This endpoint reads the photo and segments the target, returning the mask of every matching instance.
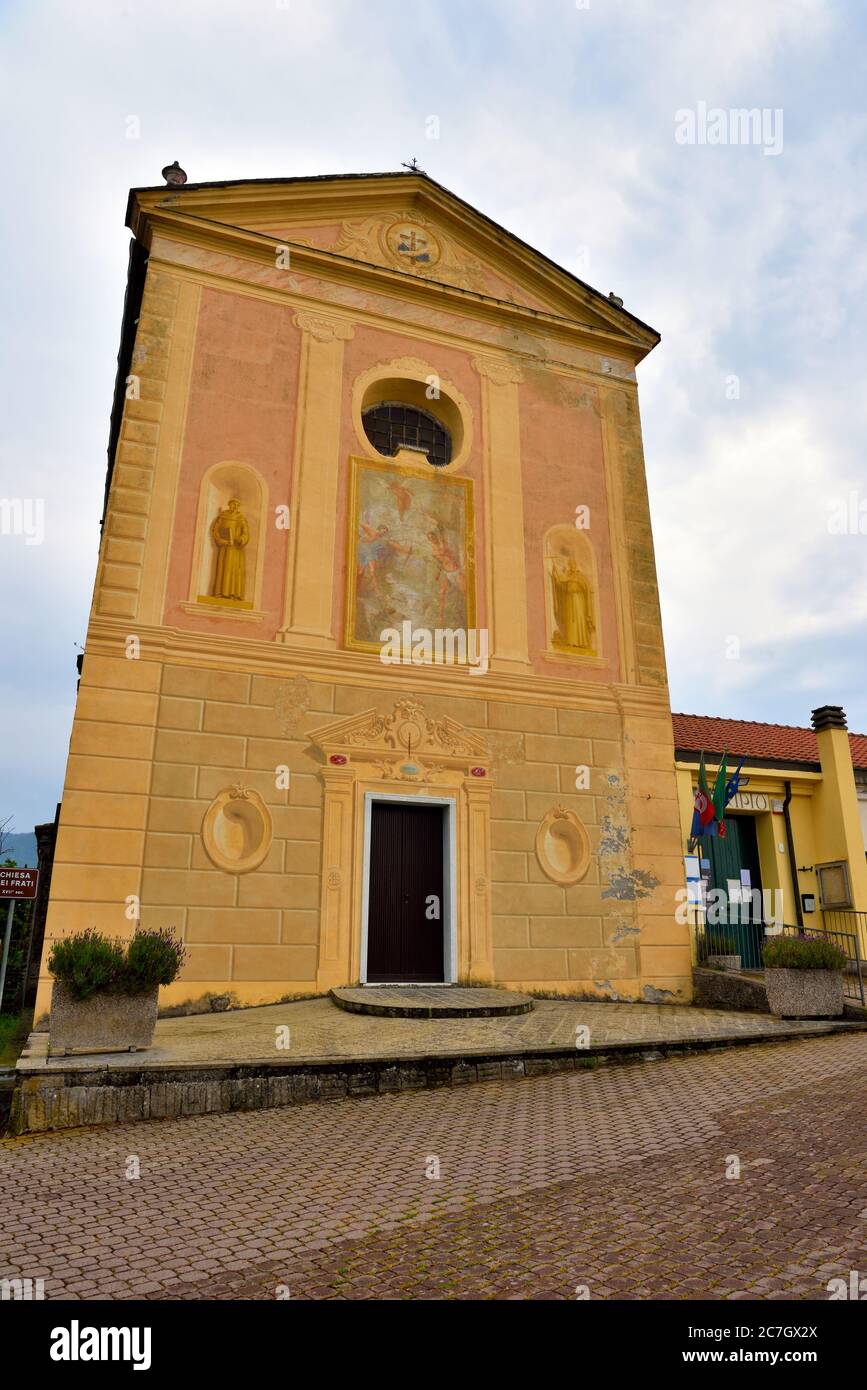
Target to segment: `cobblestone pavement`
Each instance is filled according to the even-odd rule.
[[[824,1299],[829,1278],[867,1269],[867,1034],[853,1033],[500,1083],[316,1104],[285,1109],[42,1135],[0,1143],[0,1277],[43,1277],[48,1298],[571,1298],[585,1285],[591,1297]],[[741,1177],[726,1178],[737,1159]]]
[[[654,1004],[538,1000],[529,1014],[494,1018],[377,1018],[345,1012],[324,998],[219,1013],[159,1020],[153,1048],[132,1058],[128,1052],[62,1058],[63,1070],[164,1066],[168,1063],[242,1062],[255,1060],[358,1059],[380,1056],[459,1055],[575,1045],[576,1027],[588,1027],[592,1047],[618,1042],[660,1042],[729,1036],[774,1035],[826,1029],[828,1024],[784,1021],[764,1014]],[[21,1069],[43,1067],[48,1035],[34,1033],[31,1057],[20,1062]],[[290,1027],[289,1048],[285,1048],[285,1026]]]

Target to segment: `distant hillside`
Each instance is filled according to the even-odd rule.
[[[6,837],[7,843],[3,859],[10,858],[16,861],[18,867],[37,867],[37,850],[35,834],[31,833],[14,833]]]

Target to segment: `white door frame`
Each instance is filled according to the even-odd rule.
[[[360,982],[367,986],[367,969],[369,886],[372,808],[374,802],[394,802],[417,806],[422,805],[444,806],[447,812],[443,818],[443,888],[442,915],[444,979],[431,984],[454,984],[457,978],[457,855],[456,851],[457,803],[455,796],[411,796],[368,790],[364,795],[364,822],[361,938],[360,949]]]

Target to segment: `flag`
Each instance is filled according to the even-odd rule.
[[[714,816],[714,810],[708,786],[705,765],[704,752],[701,753],[698,775],[698,784],[694,800],[694,812],[691,830],[691,835],[694,839],[708,833],[714,833],[713,829],[707,829],[709,823],[713,826]]]
[[[712,797],[714,819],[719,823],[723,822],[726,799],[727,777],[727,753],[724,753],[715,781]]]
[[[706,772],[704,752],[701,752],[700,759],[697,782],[698,782],[698,789],[703,792],[708,796],[710,795]]]
[[[725,792],[725,806],[729,804],[739,789],[740,779],[740,775],[745,759],[745,755],[742,756],[738,765],[734,772],[727,782]]]

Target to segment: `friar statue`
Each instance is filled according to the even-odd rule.
[[[243,601],[245,585],[245,565],[244,550],[250,539],[249,525],[240,510],[240,499],[232,498],[225,509],[220,511],[211,525],[210,534],[217,548],[215,571],[211,596],[236,601]]]
[[[570,559],[560,568],[555,561],[551,568],[552,603],[556,630],[552,638],[555,646],[580,651],[592,651],[594,627],[590,589],[581,571],[575,561]]]

